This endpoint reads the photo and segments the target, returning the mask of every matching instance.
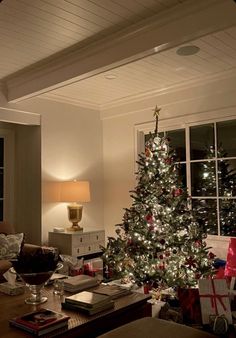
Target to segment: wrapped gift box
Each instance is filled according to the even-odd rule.
[[[232,318],[230,304],[228,289],[227,284],[225,279],[214,279],[211,278],[207,279],[199,279],[199,290],[201,309],[202,316],[202,320],[203,324],[209,324],[210,320],[210,316],[214,315],[219,316],[224,315],[228,321],[229,324],[232,324]]]
[[[92,258],[94,259],[86,260],[84,262],[84,274],[90,275],[90,276],[94,277],[98,276],[102,278],[103,278],[103,262],[101,258]]]
[[[181,308],[184,322],[188,324],[200,326],[202,324],[200,303],[199,292],[198,288],[179,288],[178,290],[178,294],[179,304]]]

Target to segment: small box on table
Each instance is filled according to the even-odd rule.
[[[17,283],[14,284],[16,285],[13,285],[7,282],[3,282],[5,283],[0,283],[0,291],[5,294],[13,296],[23,294],[25,292],[25,288],[23,284]]]

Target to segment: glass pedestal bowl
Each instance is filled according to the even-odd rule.
[[[30,292],[30,296],[29,297],[25,299],[25,303],[28,304],[34,305],[41,304],[47,301],[47,297],[43,296],[42,294],[43,286],[44,288],[46,282],[48,281],[55,271],[58,271],[61,267],[62,269],[62,264],[58,263],[55,270],[51,271],[42,272],[28,273],[17,273],[21,280],[25,283],[28,288]],[[15,268],[11,268],[11,272],[16,273],[14,269]]]

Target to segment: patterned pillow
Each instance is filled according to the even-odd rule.
[[[17,234],[11,234],[7,235],[3,234],[0,234],[0,258],[1,260],[5,259],[6,260],[10,260],[16,257],[19,253],[21,249],[22,244],[23,244],[24,235],[23,233],[19,233]]]

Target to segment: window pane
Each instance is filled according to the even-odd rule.
[[[215,165],[215,161],[205,161],[207,162],[191,163],[191,185],[192,183],[191,191],[191,195],[194,196],[216,196],[216,176],[215,174],[216,170]]]
[[[215,125],[217,125],[217,131],[218,153],[218,157],[235,157],[236,155],[236,120],[232,120],[232,121],[219,122]]]
[[[197,199],[193,199],[192,202],[192,208],[196,213],[197,218],[200,225],[206,230],[208,234],[214,235],[218,235],[217,224],[217,204],[215,199],[200,199],[202,200]]]
[[[214,124],[207,124],[205,125],[199,126],[195,126],[190,128],[190,148],[191,160],[204,159],[213,157],[211,156],[212,150],[214,154]]]
[[[221,200],[220,203],[220,221],[221,235],[226,236],[236,236],[236,225],[235,221],[236,217],[236,200],[232,199],[227,199],[229,200]]]
[[[175,149],[177,157],[177,161],[186,161],[186,156],[185,137],[185,131],[184,129],[180,129],[180,130],[169,131],[166,133],[169,138],[170,138],[170,142],[171,146]]]
[[[0,167],[3,167],[4,165],[4,138],[0,138]]]
[[[232,160],[222,160],[218,161],[218,170],[219,190],[219,196],[225,196],[229,197],[236,196],[236,159]]]

